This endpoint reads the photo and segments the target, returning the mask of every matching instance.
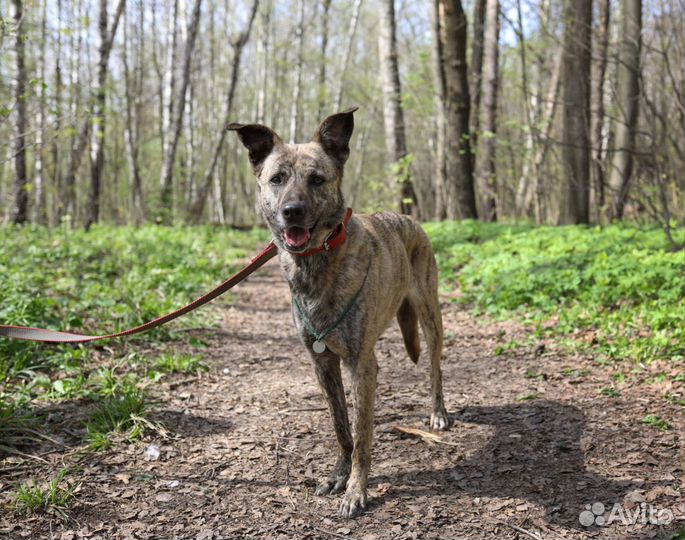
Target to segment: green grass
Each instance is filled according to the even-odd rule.
[[[670,424],[665,420],[660,417],[660,416],[652,414],[648,414],[643,418],[642,423],[652,426],[662,431],[669,431],[671,428]]]
[[[111,435],[117,433],[123,433],[128,441],[136,440],[142,436],[148,423],[145,419],[148,406],[145,395],[142,391],[134,389],[128,389],[123,394],[107,397],[98,402],[97,407],[91,414],[86,424],[87,433],[90,447],[94,450],[102,450],[108,448],[111,444]]]
[[[142,228],[97,226],[88,233],[78,230],[59,229],[52,231],[37,227],[4,227],[0,229],[0,274],[3,278],[0,282],[0,320],[3,324],[37,326],[86,333],[112,332],[135,326],[180,307],[229,276],[237,269],[239,260],[254,253],[258,245],[267,243],[267,231],[242,232],[208,226],[187,228],[147,226]],[[70,358],[72,347],[45,345],[2,339],[0,343],[0,382],[20,376],[23,371],[81,363],[93,348],[85,347],[78,358]],[[169,337],[170,328],[191,324],[195,320],[192,314],[172,324],[129,339],[134,340],[164,339]],[[205,307],[201,316],[206,321],[208,311]]]
[[[201,371],[207,371],[208,367],[203,361],[203,357],[190,354],[165,353],[156,358],[152,364],[152,374],[157,372],[162,373],[182,373],[186,374],[197,373]]]
[[[67,481],[68,469],[62,469],[55,478],[46,483],[36,483],[35,480],[20,484],[17,490],[15,501],[15,508],[18,513],[31,513],[44,512],[56,514],[62,519],[66,519],[66,512],[74,501],[75,497],[75,491],[78,486],[74,485]]]
[[[185,305],[234,273],[245,259],[268,241],[268,233],[263,230],[244,232],[208,226],[186,228],[149,226],[143,228],[98,226],[87,232],[62,228],[50,231],[45,228],[2,226],[0,235],[0,324],[35,326],[81,333],[108,333],[135,326]],[[139,419],[144,401],[135,389],[141,376],[147,374],[152,360],[133,353],[124,356],[128,342],[151,344],[182,340],[191,346],[202,346],[201,340],[173,329],[211,324],[216,309],[210,305],[171,324],[131,338],[108,341],[106,350],[90,345],[64,346],[0,339],[0,453],[21,452],[45,437],[32,415],[42,401],[58,402],[77,398],[93,402],[98,409],[89,422],[88,438],[92,447],[103,448],[111,443],[111,431],[124,431],[133,439],[145,425]],[[205,367],[197,358],[171,355],[157,371],[193,372]]]
[[[568,336],[576,347],[595,347],[599,358],[611,360],[629,359],[638,362],[648,362],[655,359],[682,360],[685,356],[685,326],[682,321],[685,310],[685,253],[673,252],[660,229],[641,229],[624,223],[603,228],[577,226],[555,227],[535,227],[524,224],[485,224],[469,221],[461,223],[450,222],[426,224],[426,229],[434,244],[443,280],[448,287],[460,286],[462,301],[472,304],[477,312],[500,318],[515,318],[536,325],[538,335]],[[574,336],[590,330],[597,332],[592,346]]]

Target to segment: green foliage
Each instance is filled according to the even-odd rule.
[[[240,261],[267,239],[267,231],[240,232],[208,226],[189,228],[166,228],[151,226],[140,228],[97,226],[88,233],[63,229],[51,232],[39,227],[2,227],[0,249],[0,299],[0,321],[4,324],[36,326],[90,333],[112,332],[135,326],[180,307],[234,272]],[[82,363],[90,350],[87,346],[80,355],[70,346],[41,345],[13,340],[0,340],[0,382],[28,370],[45,371],[49,368]],[[169,327],[164,327],[131,339],[163,339],[169,337]],[[180,324],[192,323],[192,316],[180,320]],[[208,317],[205,309],[201,317]]]
[[[670,424],[665,420],[660,417],[660,416],[652,414],[648,414],[643,418],[642,422],[647,425],[650,425],[664,432],[670,430],[671,428]]]
[[[259,230],[247,233],[208,226],[167,228],[151,226],[141,228],[96,226],[89,233],[65,228],[53,231],[38,227],[7,227],[0,228],[0,323],[42,327],[86,333],[106,333],[134,326],[181,307],[229,276],[243,263],[243,259],[267,241],[268,232]],[[124,433],[126,439],[134,439],[152,424],[143,418],[148,402],[138,387],[141,375],[147,375],[152,363],[135,351],[120,357],[124,340],[109,341],[106,355],[94,355],[95,348],[89,345],[64,346],[0,339],[0,453],[17,453],[46,437],[35,417],[36,400],[62,401],[76,398],[95,403],[95,409],[87,423],[88,440],[93,449],[108,448],[114,432]],[[134,341],[152,343],[183,338],[193,345],[199,345],[200,341],[173,330],[184,325],[206,325],[212,321],[212,308],[209,306],[166,327],[130,338]],[[171,354],[160,357],[153,366],[157,373],[180,372],[187,373],[206,368],[197,356]]]
[[[625,223],[604,228],[591,228],[579,226],[555,227],[535,227],[524,224],[489,224],[467,221],[426,224],[426,228],[436,249],[442,277],[449,285],[460,285],[463,301],[472,303],[477,311],[496,317],[516,317],[537,325],[539,334],[568,335],[572,337],[584,331],[596,330],[595,341],[598,353],[605,359],[632,359],[636,361],[650,361],[657,358],[680,359],[685,356],[685,331],[681,316],[685,310],[685,279],[683,253],[671,252],[662,231],[654,229],[641,230]]]
[[[153,373],[157,372],[166,373],[182,373],[189,374],[208,370],[207,366],[203,361],[202,357],[189,354],[164,353],[153,361]]]
[[[62,469],[55,478],[51,479],[47,484],[38,484],[34,481],[23,483],[18,487],[15,499],[15,508],[20,513],[29,513],[42,512],[53,513],[64,519],[67,517],[65,512],[74,501],[75,491],[78,486],[68,482],[66,478],[68,473],[68,469]]]
[[[108,397],[100,401],[96,409],[92,412],[86,425],[91,448],[95,450],[101,450],[109,447],[111,443],[109,436],[114,433],[125,433],[127,440],[132,441],[141,437],[146,427],[145,415],[147,407],[146,397],[143,392],[134,388],[130,388],[121,394]]]

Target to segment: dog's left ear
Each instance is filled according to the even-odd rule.
[[[256,173],[265,159],[272,151],[276,145],[282,144],[282,140],[274,131],[267,127],[259,124],[248,124],[230,123],[225,126],[226,131],[236,131],[242,143],[248,150],[250,161]]]
[[[342,168],[349,155],[349,143],[354,127],[354,121],[353,114],[359,107],[353,107],[341,112],[327,117],[321,124],[313,140],[321,145],[327,154],[337,161]]]

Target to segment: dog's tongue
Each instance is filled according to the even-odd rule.
[[[308,229],[294,226],[284,229],[284,237],[286,242],[289,246],[297,248],[302,246],[306,244],[310,237],[310,233]]]

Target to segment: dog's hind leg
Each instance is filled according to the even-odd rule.
[[[402,303],[397,313],[397,318],[404,341],[405,347],[411,360],[416,364],[418,361],[420,353],[420,342],[418,330],[418,317],[416,311],[408,299],[405,298]]]
[[[414,277],[413,289],[409,299],[418,316],[422,331],[427,343],[431,365],[431,387],[432,409],[430,424],[431,429],[445,430],[449,428],[449,418],[444,403],[442,383],[441,360],[443,349],[443,326],[438,294],[437,268],[431,248],[426,237],[426,245],[423,249],[422,256],[414,257],[412,262]]]
[[[338,457],[332,473],[316,487],[315,494],[322,496],[343,491],[346,487],[350,473],[353,444],[347,412],[347,406],[341,374],[340,363],[340,358],[327,349],[323,354],[313,355],[313,360],[317,379],[328,406],[329,412],[332,418],[338,444]]]

